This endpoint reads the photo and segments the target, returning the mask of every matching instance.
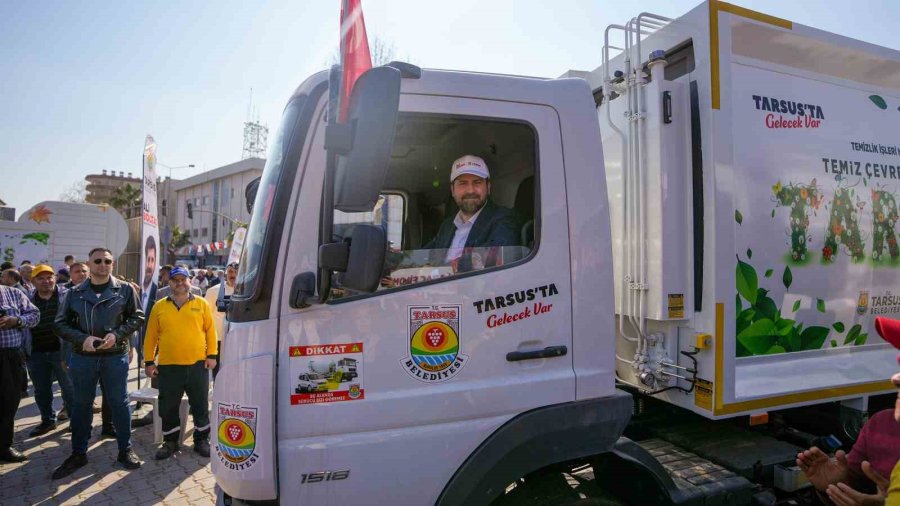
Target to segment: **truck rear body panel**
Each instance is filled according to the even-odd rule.
[[[646,63],[651,50],[665,50],[681,68],[645,85],[644,153],[648,182],[648,329],[665,336],[668,358],[695,347],[697,334],[708,334],[711,347],[698,353],[700,387],[689,394],[669,390],[659,397],[713,419],[889,391],[895,365],[890,347],[873,332],[874,316],[900,313],[896,298],[900,250],[896,245],[897,197],[900,193],[900,154],[894,127],[900,119],[900,53],[719,2],[707,2],[643,39],[641,61]],[[622,142],[607,121],[606,102],[599,110],[610,193],[618,297],[623,273],[619,246],[622,240]],[[622,95],[609,102],[614,123],[624,130],[626,101]],[[618,362],[619,377],[641,386],[630,363]],[[631,361],[636,346],[620,337],[617,348],[620,357]],[[586,75],[594,88],[604,87],[605,68]],[[675,113],[668,124],[662,118],[667,93]],[[611,60],[611,70],[624,70],[622,55]],[[690,65],[675,58],[688,51]],[[691,198],[695,191],[702,191],[702,200]],[[682,356],[677,365],[691,367]]]

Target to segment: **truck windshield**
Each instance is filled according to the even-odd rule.
[[[273,222],[271,215],[276,191],[285,169],[284,163],[297,122],[297,118],[302,110],[306,99],[305,94],[294,98],[285,109],[284,113],[266,162],[255,201],[247,234],[240,262],[240,267],[234,293],[236,297],[251,298],[256,291],[261,275],[264,245],[270,226]]]

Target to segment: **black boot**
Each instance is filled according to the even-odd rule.
[[[118,462],[122,463],[125,468],[131,470],[137,469],[141,466],[141,462],[133,451],[130,447],[129,449],[119,452],[117,460]]]
[[[164,441],[160,446],[157,451],[154,457],[155,460],[163,460],[168,458],[172,456],[179,449],[179,445],[177,441]]]
[[[58,468],[57,466],[52,475],[52,479],[59,479],[70,475],[75,472],[79,468],[87,464],[87,460],[86,455],[71,454]]]
[[[11,447],[8,447],[4,449],[0,449],[0,461],[16,463],[20,462],[24,462],[27,458],[24,454]]]

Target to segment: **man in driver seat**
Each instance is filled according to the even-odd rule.
[[[501,247],[520,246],[519,221],[512,210],[495,205],[490,199],[491,188],[490,175],[487,165],[482,158],[472,155],[466,155],[453,162],[450,175],[451,193],[459,209],[455,215],[446,219],[442,224],[434,238],[423,247],[427,249],[433,249],[438,256],[446,250],[444,258],[431,258],[435,263],[455,265],[455,271],[469,271],[502,264]]]

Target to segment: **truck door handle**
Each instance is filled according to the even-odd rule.
[[[567,348],[564,344],[557,346],[550,346],[541,350],[527,351],[515,351],[507,353],[506,360],[511,362],[527,360],[565,356],[567,353]]]

